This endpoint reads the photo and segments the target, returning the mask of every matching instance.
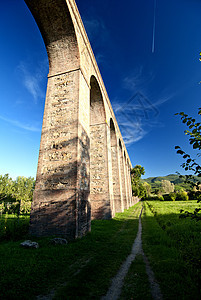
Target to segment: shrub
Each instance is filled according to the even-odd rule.
[[[151,200],[158,200],[156,201],[160,200],[158,201],[164,201],[164,199],[162,195],[152,195],[146,199]]]
[[[167,201],[175,201],[177,196],[177,194],[173,192],[172,193],[166,194],[163,195],[164,200]]]
[[[192,191],[194,190],[190,191],[188,194],[189,198],[189,200],[200,200],[201,198],[201,192],[199,191]]]
[[[164,201],[164,197],[161,195],[156,196],[158,197],[158,200],[163,201]]]
[[[178,192],[176,196],[176,200],[177,200],[180,201],[178,200],[184,201],[188,201],[189,199],[188,195],[186,191],[182,191]]]
[[[171,201],[175,201],[177,196],[177,194],[175,193],[170,193],[169,196]]]
[[[171,201],[170,194],[163,194],[164,201]]]

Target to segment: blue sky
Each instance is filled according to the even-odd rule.
[[[182,160],[176,153],[174,146],[179,145],[191,154],[195,154],[188,144],[188,139],[184,134],[185,126],[181,124],[179,117],[173,114],[183,111],[195,117],[201,104],[201,63],[198,58],[201,50],[201,0],[156,0],[155,21],[155,35],[154,52],[152,52],[153,42],[154,0],[129,1],[77,0],[77,4],[84,23],[102,75],[108,93],[123,135],[127,143],[127,147],[133,166],[140,164],[144,166],[146,173],[144,177],[166,175],[178,171],[183,172],[180,167]],[[9,173],[11,177],[22,176],[31,176],[35,177],[36,173],[48,72],[48,60],[44,44],[37,26],[23,0],[2,0],[0,4],[0,35],[1,39],[0,56],[0,84],[1,88],[0,103],[0,174]]]

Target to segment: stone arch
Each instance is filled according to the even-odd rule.
[[[132,206],[132,201],[131,186],[131,181],[130,170],[130,166],[128,158],[127,159],[127,167],[128,181],[128,192],[129,202],[129,206]]]
[[[123,152],[122,144],[120,138],[119,141],[119,145],[120,161],[121,178],[122,194],[122,204],[123,210],[126,209],[127,205],[126,193],[125,180],[125,173]]]
[[[110,120],[110,131],[111,149],[112,169],[112,175],[113,187],[114,203],[113,207],[114,211],[114,213],[123,211],[122,210],[121,198],[120,185],[120,180],[119,175],[120,177],[119,171],[118,154],[117,139],[115,127],[112,117]]]
[[[129,204],[128,189],[128,181],[127,166],[127,162],[125,150],[124,151],[124,160],[123,158],[124,162],[124,169],[125,183],[126,199],[126,207],[127,209],[129,208]]]
[[[102,94],[99,85],[95,76],[92,76],[90,82],[90,198],[92,217],[94,219],[106,219],[111,218],[111,208],[109,188],[109,180],[107,139],[106,116],[104,104]]]
[[[39,28],[45,44],[49,60],[49,76],[57,74],[79,68],[80,62],[80,58],[78,44],[74,26],[68,6],[66,0],[54,0],[50,1],[44,0],[36,1],[38,0],[25,0],[25,1],[33,16]]]

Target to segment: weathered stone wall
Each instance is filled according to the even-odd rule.
[[[91,218],[112,218],[116,212],[122,211],[132,204],[131,195],[130,173],[131,163],[125,146],[113,111],[101,76],[80,16],[74,0],[25,0],[35,19],[40,30],[46,46],[49,60],[49,70],[47,91],[36,182],[30,222],[30,233],[36,235],[50,235],[54,234],[74,238],[81,236],[90,230]]]
[[[92,218],[100,219],[105,218],[111,218],[111,207],[110,203],[109,182],[108,164],[107,141],[107,137],[106,118],[104,105],[102,95],[99,86],[95,77],[91,77],[90,103],[90,167],[90,199],[92,210]]]
[[[113,183],[114,207],[113,205],[114,214],[117,212],[122,212],[121,196],[119,175],[119,164],[118,160],[119,160],[118,154],[117,139],[114,124],[111,118],[110,123],[110,129],[111,147],[112,165],[112,183]]]

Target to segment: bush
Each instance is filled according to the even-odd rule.
[[[171,199],[169,194],[163,194],[164,201],[171,201]]]
[[[176,198],[177,201],[188,201],[189,199],[188,195],[186,191],[181,191],[177,193]]]
[[[201,198],[201,192],[199,191],[191,191],[188,193],[189,199],[190,200],[200,200]]]
[[[149,198],[147,199],[151,200],[164,201],[164,199],[162,195],[154,195]]]
[[[177,194],[173,192],[172,193],[166,194],[163,195],[164,201],[175,201],[177,196]]]
[[[177,194],[175,193],[171,193],[169,194],[170,198],[171,201],[175,201],[177,196]]]

